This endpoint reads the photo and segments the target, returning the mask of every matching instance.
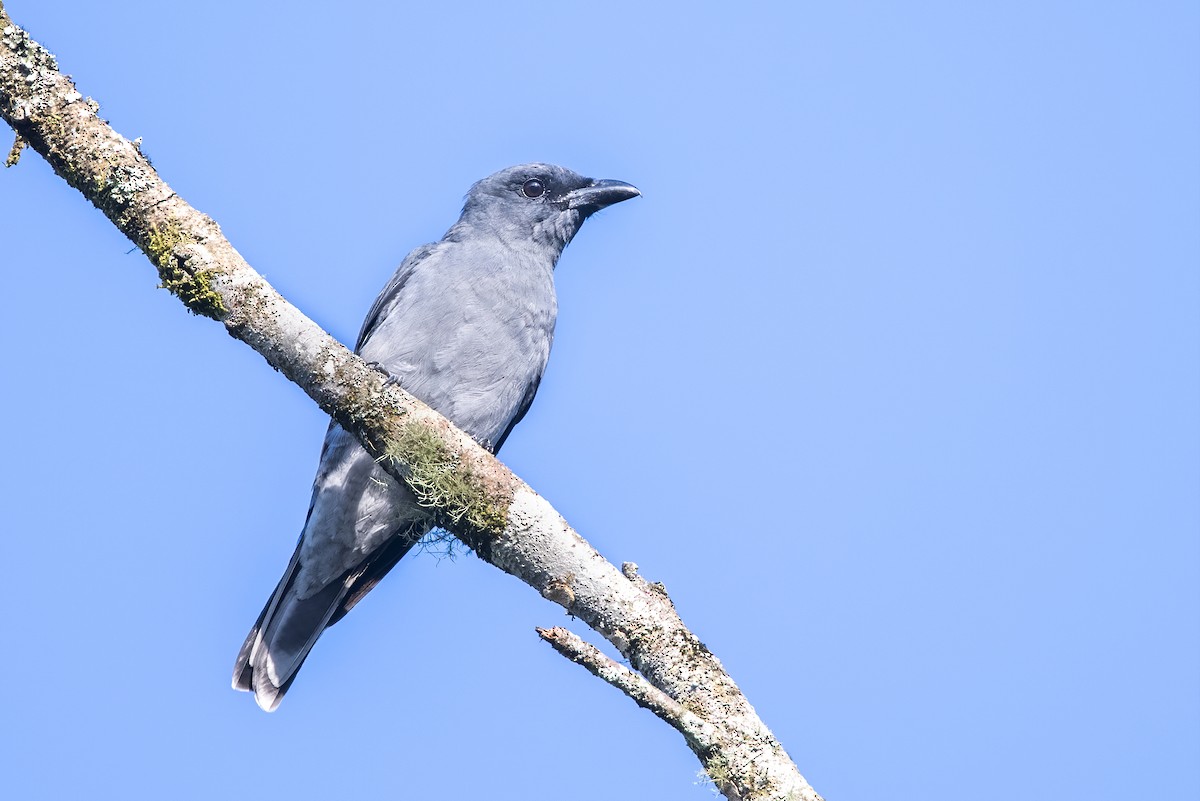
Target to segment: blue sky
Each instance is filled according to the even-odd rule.
[[[1200,13],[1194,3],[815,4],[435,4],[98,3],[7,0],[11,16],[51,49],[120,133],[138,137],[168,183],[216,221],[248,260],[309,316],[349,343],[373,297],[409,249],[443,234],[474,179],[534,158],[637,184],[645,195],[592,219],[560,262],[558,339],[537,401],[502,456],[608,557],[665,583],[686,621],[721,658],[818,791],[832,799],[1159,798],[1200,796]],[[303,519],[325,422],[317,407],[249,350],[157,288],[151,265],[32,152],[0,177],[5,285],[0,304],[6,339],[3,598],[5,608],[0,786],[7,798],[413,797],[706,799],[696,762],[675,732],[537,641],[533,626],[574,623],[528,588],[474,558],[410,558],[319,645],[279,712],[268,716],[227,686],[234,654],[287,561]]]

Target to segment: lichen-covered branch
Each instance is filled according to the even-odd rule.
[[[647,709],[681,733],[697,754],[709,755],[716,739],[712,726],[652,685],[642,676],[611,659],[597,648],[564,627],[537,628],[537,633],[560,654],[626,694],[639,706]]]
[[[819,799],[718,661],[684,625],[666,595],[635,576],[625,576],[584,541],[549,504],[477,443],[358,358],[288,303],[241,258],[214,221],[186,204],[159,176],[134,142],[127,141],[96,115],[99,107],[59,71],[55,58],[15,25],[0,3],[0,114],[26,145],[48,161],[57,174],[82,193],[151,259],[161,282],[194,312],[220,322],[229,334],[245,342],[316,401],[429,506],[431,521],[453,532],[485,560],[519,578],[609,639],[648,685],[659,692],[660,707],[696,720],[705,737],[687,739],[724,794],[735,799]]]

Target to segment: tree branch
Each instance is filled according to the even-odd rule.
[[[707,752],[714,741],[713,728],[653,685],[640,675],[617,663],[598,649],[563,627],[537,628],[537,633],[560,654],[625,693],[639,706],[647,709],[681,733],[696,753]]]
[[[611,641],[641,676],[625,670],[613,683],[636,692],[665,719],[688,722],[681,730],[722,792],[731,799],[820,799],[716,659],[681,621],[668,598],[638,577],[623,575],[582,539],[544,499],[448,420],[392,384],[289,304],[241,258],[214,221],[188,205],[162,181],[138,148],[97,117],[98,105],[82,96],[58,68],[55,58],[13,23],[0,2],[0,114],[28,147],[42,155],[57,173],[92,202],[151,259],[163,284],[194,312],[222,323],[229,334],[251,346],[362,442],[387,471],[410,486],[438,524],[458,536],[483,559],[522,580]],[[592,656],[581,660],[611,673],[611,667]]]

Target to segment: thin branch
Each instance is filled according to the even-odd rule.
[[[521,579],[613,642],[649,684],[712,729],[707,749],[696,752],[728,798],[820,800],[715,657],[681,621],[666,595],[622,574],[582,539],[544,499],[460,430],[358,358],[293,307],[244,261],[213,221],[187,204],[163,181],[137,147],[97,117],[98,105],[82,96],[51,55],[11,21],[0,2],[0,115],[58,174],[90,200],[151,259],[162,283],[195,313],[219,321],[230,335],[248,344],[358,438],[390,474],[405,482],[429,508],[433,521],[453,532],[483,559]]]
[[[26,145],[23,139],[18,135],[15,140],[5,161],[5,168],[16,166],[19,161],[21,152]]]
[[[640,675],[613,660],[597,648],[564,627],[540,628],[536,632],[560,654],[626,694],[639,706],[650,711],[684,735],[694,749],[707,751],[713,741],[713,728],[653,685]]]

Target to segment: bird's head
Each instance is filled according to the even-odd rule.
[[[477,182],[467,194],[462,216],[450,234],[461,228],[462,233],[488,230],[507,242],[529,242],[561,251],[577,232],[587,217],[608,206],[640,195],[640,191],[628,183],[612,180],[593,180],[560,166],[537,163],[530,163],[507,168]]]

